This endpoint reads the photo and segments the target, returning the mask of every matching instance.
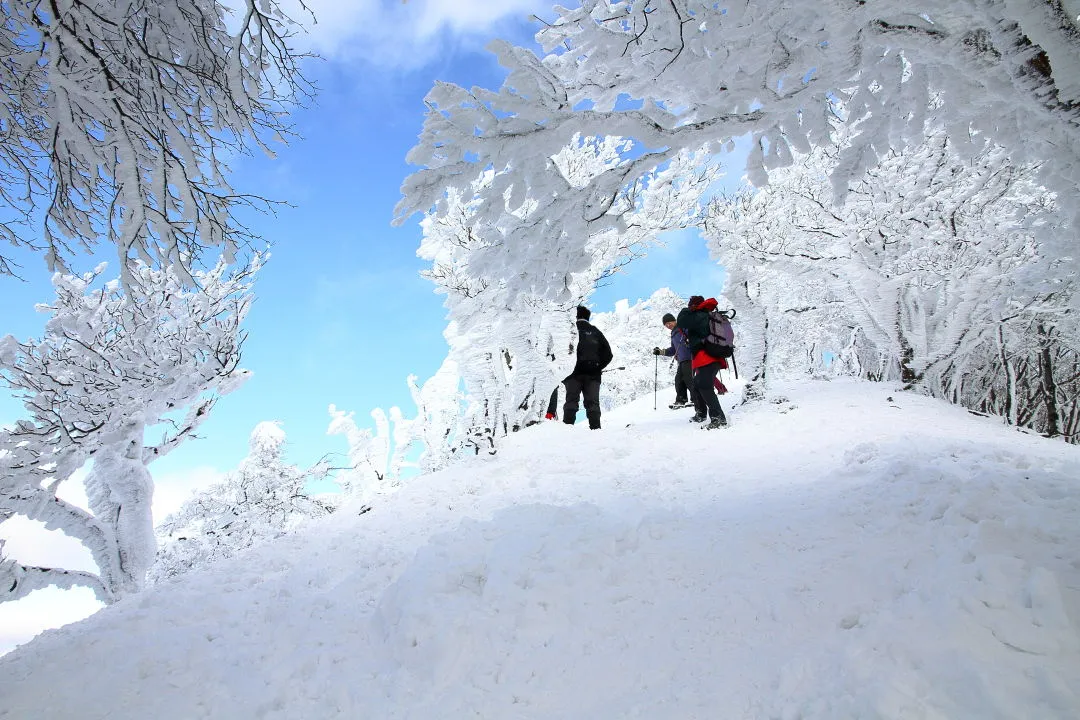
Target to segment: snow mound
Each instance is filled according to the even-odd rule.
[[[736,408],[728,430],[706,432],[686,423],[691,411],[652,410],[652,398],[606,414],[601,432],[551,422],[518,433],[501,452],[413,482],[366,513],[350,506],[308,529],[110,607],[81,623],[49,632],[0,660],[0,718],[357,718],[1076,718],[1080,708],[1080,450],[1023,434],[927,398],[894,393],[885,385],[834,381],[798,386],[767,401]]]

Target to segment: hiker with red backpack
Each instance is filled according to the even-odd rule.
[[[658,347],[653,348],[653,355],[669,357],[674,356],[678,364],[675,376],[675,389],[676,395],[675,402],[668,407],[672,409],[679,409],[693,404],[697,413],[704,414],[706,410],[706,405],[697,390],[693,380],[692,357],[688,338],[684,330],[676,326],[676,317],[670,313],[666,313],[662,319],[662,323],[671,332],[671,339],[670,346],[663,350]]]
[[[706,429],[715,429],[727,426],[727,420],[716,393],[714,382],[720,369],[728,368],[727,358],[732,356],[734,335],[730,325],[728,314],[717,310],[717,301],[713,298],[706,299],[702,296],[691,296],[688,307],[680,312],[675,325],[686,333],[692,354],[691,364],[694,374],[694,385],[704,401],[708,414],[698,409],[691,421],[701,423],[709,419]]]

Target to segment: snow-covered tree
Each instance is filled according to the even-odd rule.
[[[602,377],[601,404],[604,409],[620,406],[640,397],[654,394],[654,381],[664,388],[672,383],[673,370],[667,358],[656,359],[652,352],[654,347],[668,348],[671,332],[661,323],[664,313],[676,315],[686,304],[686,299],[667,288],[656,290],[649,298],[631,305],[627,300],[618,301],[613,312],[594,312],[590,321],[605,334],[612,348],[614,357],[610,370]]]
[[[52,280],[58,297],[51,305],[38,307],[51,314],[42,339],[19,342],[9,335],[0,341],[0,379],[22,402],[28,415],[0,433],[0,522],[18,514],[77,539],[89,549],[98,567],[98,575],[22,565],[14,558],[0,559],[0,600],[15,600],[40,587],[87,585],[106,603],[140,589],[156,549],[151,510],[153,482],[146,465],[176,448],[203,423],[219,397],[235,389],[248,375],[238,366],[245,333],[239,327],[250,305],[251,280],[260,260],[257,256],[253,265],[230,274],[224,260],[210,270],[192,274],[200,289],[188,288],[185,275],[172,267],[159,271],[133,260],[126,289],[116,280],[94,287],[102,269],[79,276],[56,274]],[[57,498],[57,488],[89,460],[93,462],[85,481],[88,510]],[[165,430],[157,442],[147,442],[160,427]]]
[[[416,212],[431,213],[432,224],[452,216],[461,203],[470,206],[474,237],[487,248],[482,269],[485,282],[511,297],[524,293],[570,305],[577,300],[565,276],[586,271],[593,259],[585,239],[626,231],[626,217],[611,208],[626,191],[682,153],[704,149],[709,157],[747,133],[754,139],[746,170],[752,183],[764,187],[770,171],[790,164],[795,153],[830,143],[835,117],[860,126],[830,172],[834,197],[843,198],[848,185],[892,151],[923,142],[928,109],[939,99],[941,122],[963,158],[983,150],[986,138],[1003,147],[1016,165],[1038,161],[1039,182],[1062,197],[1055,211],[1072,220],[1080,211],[1080,145],[1076,109],[1080,99],[1080,47],[1076,17],[1063,3],[1032,0],[875,1],[826,0],[799,4],[769,0],[728,3],[705,0],[582,0],[576,8],[555,7],[556,18],[537,33],[544,55],[500,41],[492,46],[509,73],[498,92],[440,83],[428,94],[429,111],[419,143],[407,159],[423,168],[406,180],[398,210],[399,222]],[[618,159],[580,185],[570,182],[554,157],[576,137],[618,137],[633,144]],[[1048,254],[1073,257],[1071,236],[1060,234]]]
[[[1053,318],[1030,317],[1021,308],[1015,315],[1003,318],[981,343],[963,355],[955,358],[926,387],[927,391],[978,412],[1001,416],[1010,424],[1034,429],[1050,437],[1060,437],[1071,443],[1080,443],[1080,352],[1074,327],[1058,325]]]
[[[504,234],[502,227],[490,223],[480,204],[472,197],[474,190],[501,186],[502,177],[495,173],[482,174],[468,194],[451,189],[446,214],[429,216],[423,223],[425,236],[418,254],[433,263],[427,275],[447,297],[449,358],[457,365],[465,391],[465,413],[455,444],[470,453],[493,453],[499,438],[541,419],[551,391],[572,370],[575,344],[574,307],[586,301],[598,283],[647,250],[661,232],[694,224],[700,211],[698,201],[716,177],[716,171],[702,156],[680,152],[664,167],[629,184],[604,202],[602,211],[620,218],[621,229],[608,228],[595,233],[582,226],[582,234],[566,238],[566,247],[524,244]],[[594,138],[573,137],[553,154],[552,162],[570,192],[624,161],[630,148],[616,137]],[[526,285],[493,278],[510,247],[520,248],[523,266],[545,266],[551,273],[543,279]],[[530,200],[512,211],[524,224],[515,233],[546,223],[543,204]],[[565,290],[562,300],[548,295],[546,283],[555,283]],[[577,268],[578,254],[586,256],[589,262]],[[516,202],[507,188],[505,202]]]
[[[407,378],[413,400],[417,408],[417,416],[410,427],[412,441],[419,446],[420,454],[417,465],[421,472],[434,472],[447,466],[454,458],[458,448],[457,440],[461,432],[461,420],[464,407],[460,373],[456,362],[448,357],[436,373],[421,386],[417,384],[415,376]]]
[[[765,395],[771,382],[818,374],[823,368],[824,353],[838,346],[831,335],[836,326],[829,322],[833,309],[829,300],[823,296],[821,284],[795,282],[791,275],[770,264],[755,266],[745,257],[741,262],[727,266],[729,304],[738,311],[735,321],[737,353],[736,358],[740,375],[747,383],[743,394],[744,400],[759,399]]]
[[[891,154],[853,183],[843,206],[833,204],[827,178],[842,149],[823,147],[797,159],[793,166],[776,170],[771,187],[712,204],[707,225],[713,248],[736,278],[772,274],[762,300],[774,323],[783,313],[806,312],[805,319],[832,332],[817,338],[838,347],[839,338],[857,326],[863,340],[883,361],[883,377],[917,383],[940,369],[955,355],[981,342],[1011,303],[1040,304],[1054,286],[1046,274],[1057,261],[1044,257],[1036,236],[1053,219],[1054,199],[1034,181],[1035,168],[1014,165],[997,145],[966,159],[958,155],[943,131],[907,151]],[[779,337],[807,343],[806,332],[793,325]]]
[[[116,246],[124,274],[128,258],[180,266],[185,282],[205,249],[219,246],[228,258],[253,238],[234,213],[241,207],[269,207],[264,197],[236,192],[226,178],[231,157],[257,147],[271,154],[268,142],[282,140],[290,134],[284,111],[310,94],[289,39],[298,28],[277,0],[251,0],[223,3],[216,0],[123,0],[78,0],[44,3],[29,0],[3,0],[4,21],[0,26],[0,119],[4,140],[0,145],[0,241],[44,251],[51,269],[66,271],[72,254],[106,240]],[[10,260],[0,254],[0,274],[14,272]]]
[[[410,421],[406,420],[398,408],[392,408],[389,414],[381,408],[377,408],[370,413],[375,425],[375,430],[360,427],[355,421],[354,413],[338,410],[334,405],[330,405],[329,412],[332,418],[326,434],[345,436],[348,444],[348,468],[336,480],[347,495],[370,499],[371,495],[398,485],[405,461],[405,454],[411,441],[408,434]],[[391,432],[392,421],[395,428]]]
[[[416,410],[416,416],[408,419],[398,406],[390,408],[389,412],[378,407],[370,413],[375,429],[358,426],[354,413],[339,410],[332,404],[329,409],[332,419],[326,433],[345,436],[348,446],[348,467],[335,478],[345,494],[369,501],[373,496],[396,488],[408,474],[417,472],[428,473],[445,468],[458,454],[463,427],[464,398],[460,388],[461,381],[455,361],[448,357],[432,378],[419,386],[415,376],[408,376],[407,382]]]
[[[713,253],[722,259],[732,276],[755,288],[756,303],[764,316],[770,375],[821,370],[821,349],[836,354],[834,369],[876,379],[897,380],[981,411],[999,412],[1011,422],[1021,421],[1020,406],[1035,408],[1023,383],[1035,381],[1044,406],[1023,423],[1055,435],[1059,393],[1051,356],[1060,356],[1068,368],[1078,336],[1067,323],[1075,297],[1070,264],[1048,254],[1046,238],[1064,230],[1054,224],[1057,199],[1037,182],[1036,167],[1013,163],[1000,146],[990,144],[969,158],[959,155],[945,132],[939,129],[906,151],[891,153],[852,184],[843,206],[833,203],[827,177],[843,148],[820,147],[797,157],[791,167],[775,170],[770,187],[711,204],[706,225]],[[1041,370],[1017,375],[1018,363]],[[1076,396],[1059,400],[1071,405]]]
[[[323,462],[306,469],[287,463],[284,456],[286,436],[278,422],[262,422],[255,427],[250,436],[249,453],[236,470],[228,474],[224,481],[197,492],[156,529],[161,545],[148,577],[152,583],[161,582],[236,554],[244,549],[293,531],[312,519],[325,516],[337,508],[332,496],[321,497],[308,494],[306,488],[310,482],[324,479],[330,468]]]

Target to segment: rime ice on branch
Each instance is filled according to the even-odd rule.
[[[329,469],[321,462],[308,469],[286,463],[284,456],[285,434],[277,422],[261,422],[251,432],[248,455],[224,481],[196,493],[158,527],[158,535],[162,543],[149,576],[150,582],[161,582],[233,555],[244,549],[293,531],[311,519],[325,516],[334,510],[336,504],[329,499],[307,494],[308,482],[324,479]]]
[[[177,447],[197,430],[220,397],[237,388],[249,374],[238,366],[245,333],[239,327],[251,304],[251,281],[261,259],[256,256],[253,265],[228,275],[224,260],[211,270],[193,273],[199,289],[191,290],[177,269],[155,270],[134,262],[129,273],[132,281],[125,290],[116,280],[94,287],[103,267],[82,276],[54,275],[55,302],[39,308],[52,314],[42,339],[20,342],[9,336],[0,341],[0,379],[22,402],[28,414],[11,429],[0,431],[0,522],[18,514],[74,537],[89,549],[98,567],[98,575],[22,565],[16,558],[0,558],[0,600],[12,600],[49,585],[90,587],[107,603],[141,588],[156,551],[151,506],[153,483],[146,465]],[[89,460],[93,462],[85,483],[90,508],[84,509],[58,498],[56,489]],[[147,430],[165,429],[158,442],[146,445]]]
[[[571,371],[574,340],[573,307],[589,297],[597,286],[654,244],[659,233],[696,224],[700,219],[699,200],[717,176],[716,168],[701,154],[681,152],[666,166],[628,183],[606,202],[604,211],[618,227],[580,227],[581,234],[567,235],[550,244],[539,241],[550,218],[546,203],[530,198],[510,213],[517,230],[491,221],[480,197],[504,181],[500,173],[484,173],[467,191],[449,190],[445,214],[432,213],[423,220],[424,238],[418,254],[433,264],[425,274],[445,296],[450,321],[445,335],[450,346],[449,359],[458,367],[466,394],[466,409],[456,444],[469,454],[493,452],[500,437],[541,419],[551,391]],[[624,162],[633,147],[617,137],[574,137],[549,158],[567,192],[572,194]],[[510,278],[500,277],[509,258],[519,270]],[[526,242],[535,231],[538,242]],[[534,268],[546,274],[542,278],[532,273]],[[511,191],[506,189],[507,203],[512,202]]]
[[[227,178],[231,157],[257,147],[271,154],[268,143],[291,135],[284,111],[310,94],[289,41],[298,27],[275,0],[247,0],[226,5],[214,0],[127,1],[81,0],[45,4],[28,0],[5,0],[5,22],[0,25],[0,122],[5,140],[0,145],[0,240],[44,251],[51,270],[68,271],[71,256],[104,240],[116,245],[124,273],[126,258],[137,257],[149,264],[178,264],[184,280],[209,248],[230,258],[253,237],[233,213],[240,207],[271,208],[267,199],[234,191]],[[0,274],[15,272],[12,263],[0,253]]]
[[[962,155],[980,151],[985,136],[1005,147],[1015,163],[1040,162],[1040,182],[1064,198],[1059,209],[1074,221],[1080,211],[1080,79],[1080,30],[1059,2],[956,0],[948,3],[887,0],[869,3],[835,0],[798,4],[771,0],[731,3],[691,0],[618,2],[585,0],[576,9],[555,8],[559,17],[536,34],[545,55],[497,41],[492,47],[510,73],[498,92],[440,83],[427,96],[430,109],[419,142],[407,159],[422,168],[404,182],[398,220],[433,209],[435,222],[451,216],[458,201],[470,205],[477,240],[486,247],[483,270],[490,283],[507,283],[509,293],[529,292],[554,301],[574,301],[562,277],[586,269],[591,259],[582,247],[583,239],[626,230],[624,214],[610,211],[625,191],[684,151],[718,152],[739,135],[754,136],[746,173],[755,185],[766,185],[769,171],[790,164],[793,154],[830,142],[831,122],[839,114],[861,126],[832,171],[837,196],[891,150],[922,142],[927,111],[935,97],[943,101],[942,121]],[[570,181],[553,158],[576,137],[617,137],[633,143],[633,150],[578,185]],[[1067,238],[1056,255],[1075,255]],[[970,146],[960,141],[978,133]]]

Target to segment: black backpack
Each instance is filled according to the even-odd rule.
[[[601,362],[601,333],[594,327],[590,325],[580,329],[579,342],[577,350],[577,369],[586,372],[598,372],[602,371]]]
[[[731,358],[734,353],[734,332],[729,319],[734,318],[736,313],[733,308],[727,311],[715,310],[709,313],[709,333],[703,342],[702,349],[713,358],[723,359]]]

